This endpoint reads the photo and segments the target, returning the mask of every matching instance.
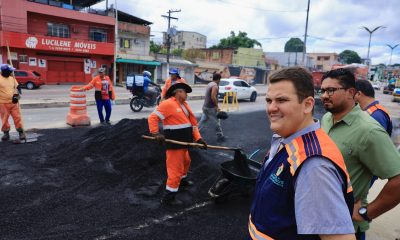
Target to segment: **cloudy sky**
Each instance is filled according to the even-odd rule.
[[[207,47],[218,43],[219,39],[229,36],[231,30],[236,32],[241,31],[247,32],[249,37],[258,40],[265,52],[276,52],[283,51],[285,42],[291,37],[298,37],[303,40],[305,31],[307,0],[174,0],[117,0],[118,9],[151,22],[151,29],[152,39],[157,42],[162,42],[162,32],[167,30],[167,19],[160,17],[167,14],[169,9],[182,11],[171,15],[180,19],[172,21],[172,26],[176,26],[178,30],[192,31],[207,35]],[[400,43],[400,26],[397,13],[400,9],[400,0],[311,0],[307,44],[307,52],[334,52],[339,53],[346,49],[354,50],[363,58],[367,57],[369,33],[361,27],[365,26],[372,30],[378,26],[386,26],[372,34],[370,53],[372,64],[389,63],[391,49],[386,44],[393,46]],[[393,50],[392,63],[400,63],[400,46]],[[101,8],[105,8],[105,1],[94,6]],[[109,5],[116,0],[108,0]]]

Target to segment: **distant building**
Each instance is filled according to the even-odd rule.
[[[205,35],[196,32],[186,31],[177,31],[175,36],[171,36],[171,50],[178,49],[191,49],[206,48],[207,38]],[[163,43],[166,47],[167,43],[167,34],[165,31],[163,34]]]
[[[118,82],[122,82],[126,80],[127,74],[141,74],[145,69],[153,73],[152,79],[157,79],[157,74],[156,67],[161,65],[161,62],[155,61],[153,56],[150,56],[150,28],[151,22],[139,18],[118,10],[118,28],[117,51],[117,76]],[[115,11],[114,9],[110,9],[110,15],[114,15]]]
[[[2,0],[0,16],[0,37],[1,41],[0,62],[5,64],[8,60],[7,46],[9,46],[12,63],[18,69],[37,71],[47,84],[74,83],[87,83],[96,74],[99,67],[105,67],[110,71],[114,56],[114,34],[115,18],[107,16],[107,12],[88,8],[89,6],[102,1],[98,0],[72,1],[68,0],[60,1],[32,0]]]
[[[311,69],[313,66],[313,59],[308,55],[310,54],[306,54],[305,59],[306,63],[304,65],[303,62],[303,53],[301,52],[265,52],[265,57],[268,59],[272,59],[277,61],[281,68],[287,67],[300,66],[304,66],[307,68]]]
[[[332,66],[335,64],[339,64],[339,55],[336,53],[308,53],[308,54],[314,61],[314,65],[312,66],[314,70],[323,71],[327,71],[331,70]]]

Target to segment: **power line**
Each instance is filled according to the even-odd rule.
[[[322,37],[308,35],[308,37],[320,40],[332,42],[343,44],[356,46],[360,47],[364,47],[364,45],[357,44],[353,43],[338,41],[329,39]]]

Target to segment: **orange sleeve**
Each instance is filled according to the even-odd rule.
[[[157,133],[159,132],[159,128],[158,125],[159,121],[163,120],[170,116],[173,112],[173,106],[171,109],[171,102],[170,100],[166,100],[166,101],[161,102],[159,106],[152,112],[148,118],[148,121],[150,133]]]
[[[198,128],[198,125],[197,120],[191,109],[189,107],[187,103],[186,102],[186,107],[189,111],[190,116],[189,118],[191,123],[193,127],[193,137],[195,141],[197,141],[202,138],[200,132]]]
[[[83,87],[85,90],[89,90],[93,88],[95,84],[97,77],[95,77],[88,83],[90,84],[88,84]]]
[[[165,98],[167,90],[168,90],[170,83],[170,79],[167,79],[165,82],[164,86],[163,86],[161,94],[161,98]]]

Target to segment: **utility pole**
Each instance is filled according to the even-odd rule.
[[[309,12],[310,4],[310,0],[308,0],[307,13],[305,29],[304,42],[303,50],[303,54],[302,58],[303,66],[306,66],[305,60],[306,50],[307,37],[308,27]]]
[[[117,55],[118,51],[117,50],[119,45],[118,36],[118,23],[119,25],[118,18],[118,13],[117,4],[117,0],[115,0],[115,10],[114,8],[115,14],[115,22],[116,20],[115,27],[115,34],[114,39],[115,37],[114,52],[114,56],[113,73],[113,82],[114,86],[116,85],[116,81],[117,73],[116,75],[117,69]]]
[[[392,59],[392,55],[393,51],[396,47],[400,45],[400,44],[399,44],[392,46],[388,44],[386,45],[390,48],[391,48],[390,60],[388,65],[391,65]]]
[[[386,28],[383,26],[379,26],[372,30],[371,30],[368,28],[364,26],[363,27],[369,34],[369,40],[368,49],[367,56],[368,66],[370,65],[370,61],[369,57],[370,51],[371,37],[374,32],[381,28]]]
[[[181,12],[181,10],[170,10],[166,13],[168,13],[168,16],[164,15],[161,16],[168,19],[167,40],[167,63],[169,64],[170,49],[171,45],[171,38],[170,33],[171,35],[170,28],[170,23],[171,19],[179,20],[177,19],[179,18],[171,17],[171,13]]]

